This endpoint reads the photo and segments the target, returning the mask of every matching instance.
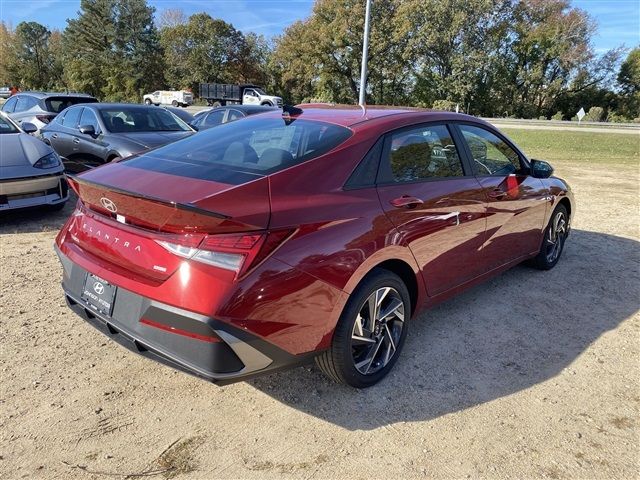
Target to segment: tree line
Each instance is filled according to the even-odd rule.
[[[640,117],[640,47],[629,51],[622,47],[598,54],[591,43],[597,27],[587,13],[571,6],[570,0],[374,0],[372,10],[367,94],[367,103],[416,106],[467,111],[475,115],[571,119],[582,106],[593,120],[631,121]],[[289,26],[280,36],[272,39],[238,30],[231,24],[203,12],[187,17],[180,9],[157,12],[145,0],[82,0],[77,17],[68,20],[64,31],[52,30],[35,22],[22,22],[14,28],[0,23],[0,83],[27,89],[83,91],[109,101],[141,101],[141,94],[164,88],[197,90],[199,82],[257,83],[291,103],[311,101],[355,103],[358,97],[365,0],[316,0],[310,16]]]

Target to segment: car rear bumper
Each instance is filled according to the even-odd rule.
[[[104,315],[82,299],[82,293],[88,272],[72,262],[55,247],[64,269],[63,286],[68,306],[84,320],[121,345],[134,352],[179,370],[217,384],[226,384],[304,363],[312,359],[314,355],[293,355],[250,333],[232,326],[222,321],[168,305],[139,295],[118,287],[110,316]],[[213,339],[207,342],[201,338]]]
[[[44,205],[55,205],[66,201],[69,197],[67,181],[62,174],[44,176],[18,179],[0,180],[0,211]]]

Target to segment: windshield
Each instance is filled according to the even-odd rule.
[[[190,127],[184,122],[174,115],[163,109],[151,107],[152,108],[123,108],[101,109],[99,111],[105,125],[110,132],[115,133],[148,132],[165,131],[191,131]]]
[[[82,97],[65,96],[61,97],[49,97],[44,100],[46,109],[48,112],[59,113],[67,107],[81,103],[96,103],[97,99],[90,97]]]
[[[319,156],[333,149],[350,137],[352,132],[347,128],[326,123],[299,119],[291,121],[287,124],[282,118],[262,118],[258,116],[224,124],[177,142],[170,144],[124,162],[129,166],[157,171],[170,174],[217,181],[225,183],[238,184],[253,178],[273,173]]]
[[[263,89],[259,88],[258,89],[257,87],[253,89],[259,94],[262,95],[266,95],[266,93]]]
[[[18,133],[19,131],[15,126],[1,115],[0,116],[0,134],[13,133]]]

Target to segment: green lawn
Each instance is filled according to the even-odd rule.
[[[640,135],[630,134],[602,133],[550,130],[530,130],[509,128],[502,131],[522,148],[528,157],[549,161],[550,163],[566,161],[580,162],[586,165],[607,163],[634,166],[640,165]]]

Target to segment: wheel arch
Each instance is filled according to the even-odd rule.
[[[391,272],[398,276],[404,283],[408,290],[411,302],[411,309],[412,315],[416,312],[419,296],[419,287],[417,277],[412,267],[404,261],[400,259],[389,259],[378,264],[365,275],[365,277],[371,273],[376,269],[383,269]]]

